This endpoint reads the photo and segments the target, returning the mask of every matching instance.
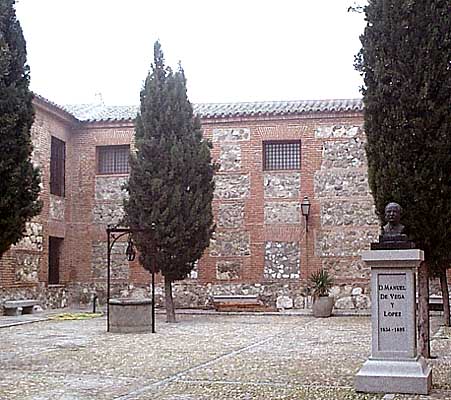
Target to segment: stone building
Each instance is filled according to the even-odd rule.
[[[328,100],[218,104],[197,104],[194,111],[201,117],[204,136],[213,142],[213,157],[221,164],[215,179],[216,187],[213,206],[217,225],[215,236],[190,278],[176,284],[174,290],[176,304],[181,307],[210,307],[212,294],[256,294],[268,305],[282,304],[302,308],[308,306],[307,278],[314,271],[325,267],[335,278],[334,292],[337,308],[365,308],[369,306],[368,271],[361,263],[359,255],[377,237],[379,229],[367,181],[364,142],[362,104],[360,100]],[[128,154],[134,145],[134,119],[137,107],[109,107],[101,104],[60,107],[36,95],[34,102],[36,115],[32,131],[34,147],[33,162],[41,168],[43,211],[27,227],[27,236],[2,257],[0,268],[0,302],[11,298],[39,298],[47,308],[89,303],[94,293],[104,300],[106,283],[106,226],[117,224],[123,215],[122,200],[125,193],[122,187],[128,176]],[[136,261],[128,262],[124,253],[126,243],[120,240],[113,249],[112,260],[113,291],[115,296],[147,296],[149,275]],[[310,201],[311,209],[307,222],[301,213],[301,203],[306,195]],[[163,291],[160,285],[156,296],[161,303]]]

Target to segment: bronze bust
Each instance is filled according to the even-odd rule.
[[[400,224],[401,211],[402,211],[401,207],[398,203],[390,202],[385,208],[385,219],[387,223],[383,228],[383,236],[396,236],[401,235],[404,229],[404,225]]]
[[[378,243],[371,243],[371,249],[374,250],[403,249],[408,249],[416,247],[413,242],[409,241],[407,235],[403,233],[405,227],[400,222],[402,208],[398,203],[390,202],[385,206],[385,218],[386,224],[382,227],[382,231]]]

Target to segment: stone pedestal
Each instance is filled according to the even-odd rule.
[[[152,319],[151,313],[152,301],[151,299],[110,299],[109,304],[110,332],[115,333],[142,333],[151,331]]]
[[[362,256],[363,261],[371,268],[372,324],[372,350],[371,355],[357,374],[355,381],[355,390],[363,392],[429,394],[432,378],[431,369],[423,358],[417,355],[416,314],[416,301],[415,274],[416,268],[424,258],[423,251],[416,249],[406,249],[404,250],[375,250],[364,252]]]

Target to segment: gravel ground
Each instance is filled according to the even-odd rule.
[[[82,320],[41,320],[31,324],[3,327],[0,331],[2,342],[0,357],[0,400],[92,400],[132,400],[283,399],[388,399],[392,400],[451,399],[451,330],[438,327],[438,320],[434,320],[434,338],[431,345],[434,358],[429,361],[433,367],[433,390],[430,396],[383,395],[356,393],[353,389],[354,376],[368,356],[370,349],[370,318],[353,316],[316,319],[305,316],[225,315],[194,315],[184,314],[178,316],[178,324],[165,324],[163,315],[157,315],[157,334],[114,334],[106,332],[105,317]]]

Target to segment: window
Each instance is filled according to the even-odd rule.
[[[263,170],[285,170],[300,169],[300,164],[301,142],[297,140],[295,141],[271,141],[263,142]]]
[[[63,238],[53,237],[49,236],[49,253],[48,265],[49,269],[48,270],[48,284],[60,284],[60,266],[63,243]]]
[[[100,174],[127,174],[129,171],[129,159],[130,145],[116,145],[114,146],[101,146],[97,148],[97,172]]]
[[[51,148],[50,171],[50,193],[59,196],[65,196],[65,142],[54,137],[51,137]]]

